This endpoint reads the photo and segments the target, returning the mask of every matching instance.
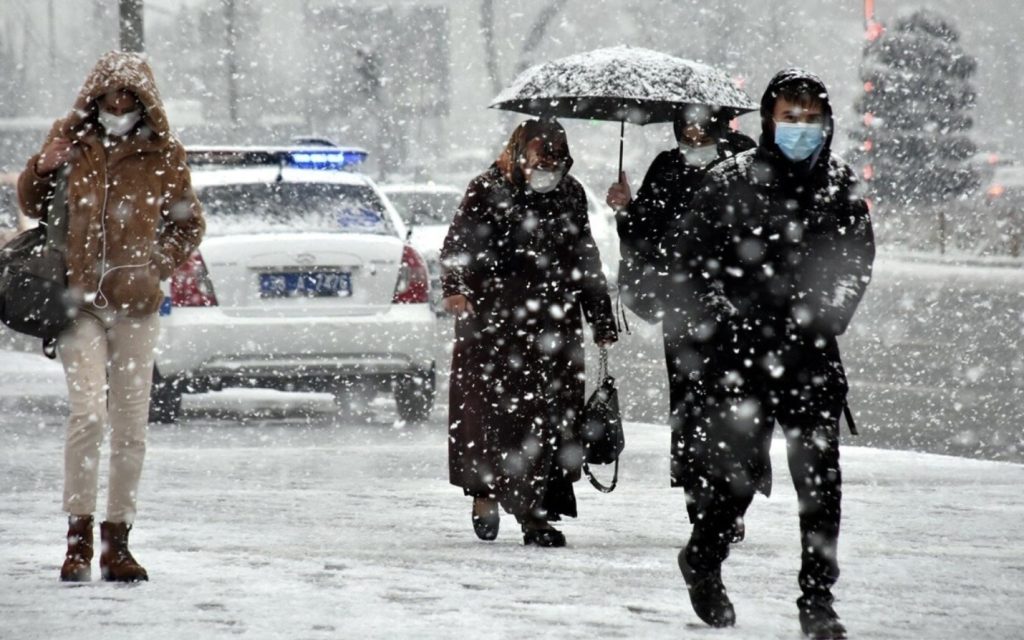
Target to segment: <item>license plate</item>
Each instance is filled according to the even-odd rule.
[[[346,272],[328,271],[317,271],[313,272],[264,273],[259,274],[260,294],[261,298],[279,298],[302,297],[309,298],[332,297],[348,297],[352,295],[351,274]]]

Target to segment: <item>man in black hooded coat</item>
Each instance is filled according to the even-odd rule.
[[[803,632],[814,638],[845,638],[845,630],[833,608],[832,588],[839,575],[836,553],[840,521],[841,481],[838,444],[840,416],[846,411],[847,382],[836,339],[847,327],[871,277],[875,248],[867,205],[855,192],[856,175],[830,151],[834,123],[826,87],[816,75],[792,68],[775,75],[761,102],[762,134],[758,147],[718,164],[709,173],[691,207],[691,213],[667,236],[665,249],[678,270],[689,274],[677,287],[699,303],[685,319],[690,335],[702,343],[704,411],[701,423],[684,444],[696,481],[687,496],[696,519],[690,540],[678,558],[696,613],[711,626],[732,626],[736,617],[721,580],[721,564],[727,557],[733,532],[757,492],[770,493],[771,473],[768,453],[775,421],[780,423],[786,436],[789,466],[799,499],[802,558],[799,582],[803,595],[797,600]]]

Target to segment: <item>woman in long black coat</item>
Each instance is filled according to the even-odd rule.
[[[599,254],[589,228],[584,190],[568,173],[572,163],[564,130],[558,123],[531,120],[517,126],[499,160],[471,182],[443,246],[445,308],[457,315],[450,390],[449,441],[450,481],[474,498],[473,525],[480,539],[495,539],[498,528],[498,504],[521,522],[525,544],[564,546],[565,537],[548,522],[577,514],[572,483],[579,478],[580,450],[573,439],[585,400],[583,315],[591,325],[596,343],[606,347],[618,338]]]

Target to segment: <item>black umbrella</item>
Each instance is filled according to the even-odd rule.
[[[758,108],[757,104],[723,72],[708,65],[659,53],[648,49],[619,46],[573,55],[531,67],[519,75],[514,82],[493,100],[489,107],[544,117],[578,118],[621,122],[620,136],[619,169],[621,173],[625,123],[644,124],[674,121],[687,107],[698,106],[709,107],[727,120]]]

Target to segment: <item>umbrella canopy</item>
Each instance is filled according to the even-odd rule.
[[[544,117],[579,118],[628,122],[639,125],[672,121],[689,105],[703,105],[724,110],[729,118],[757,109],[758,105],[723,72],[708,65],[641,48],[619,46],[577,54],[531,67],[519,75],[514,82],[493,100],[489,107]]]

